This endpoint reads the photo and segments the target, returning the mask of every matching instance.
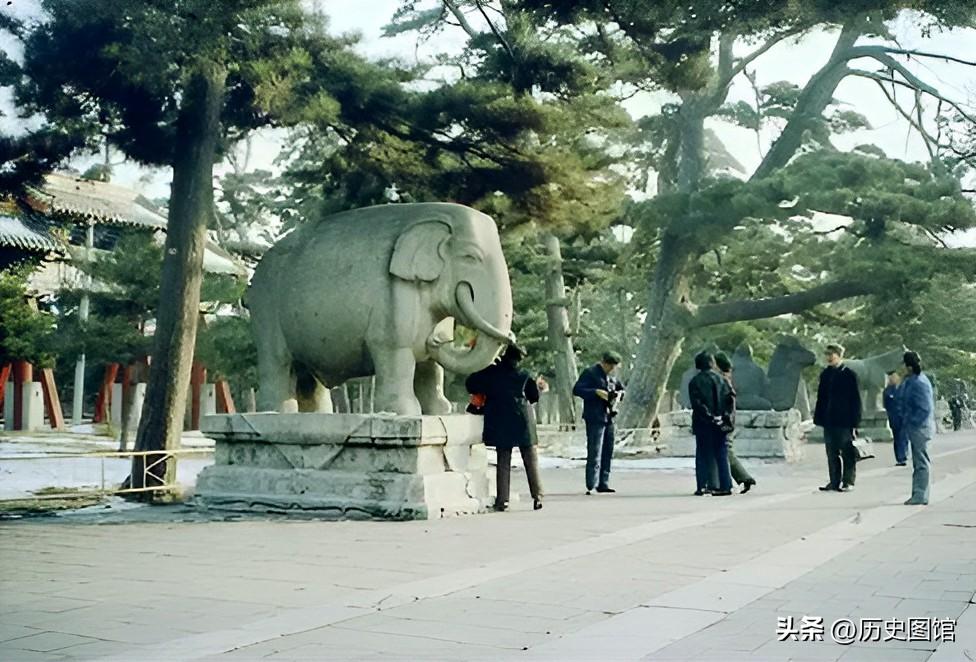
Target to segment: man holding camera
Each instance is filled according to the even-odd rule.
[[[623,385],[612,374],[622,360],[615,352],[606,352],[600,362],[583,371],[573,389],[573,394],[583,400],[583,419],[585,423],[587,436],[586,491],[587,496],[595,489],[601,493],[612,493],[616,491],[609,486],[609,481],[614,442],[614,428],[613,419],[616,413],[616,407],[624,393]]]

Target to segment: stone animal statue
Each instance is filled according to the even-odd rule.
[[[804,368],[814,365],[816,361],[816,354],[802,346],[798,339],[792,336],[783,336],[777,345],[771,358],[767,373],[768,383],[766,394],[774,410],[783,411],[796,407],[801,399],[806,399],[805,386],[801,397],[802,372]],[[809,410],[808,403],[805,408]]]
[[[880,411],[881,406],[880,399],[885,386],[888,373],[898,369],[902,366],[904,353],[907,349],[903,347],[863,359],[849,359],[844,362],[857,376],[862,399],[862,405],[865,413],[874,413]]]
[[[332,411],[328,388],[357,377],[375,375],[375,411],[405,415],[449,413],[451,407],[443,392],[444,368],[464,375],[489,366],[503,346],[512,342],[512,295],[506,264],[495,223],[490,217],[462,205],[445,203],[387,204],[341,213],[298,228],[277,242],[264,256],[256,270],[246,297],[258,353],[259,411]],[[450,317],[478,333],[472,347],[454,346]]]
[[[755,362],[753,358],[753,348],[744,342],[736,349],[731,358],[733,369],[733,380],[737,394],[737,407],[742,410],[768,410],[773,409],[768,393],[769,389],[769,381],[765,372]]]

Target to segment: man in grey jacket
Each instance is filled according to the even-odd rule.
[[[902,385],[901,404],[902,424],[911,446],[913,468],[911,496],[904,505],[928,505],[929,496],[930,470],[931,465],[928,449],[928,443],[935,434],[935,409],[933,387],[928,377],[923,373],[921,360],[917,352],[909,351],[904,354],[903,360],[907,377]]]

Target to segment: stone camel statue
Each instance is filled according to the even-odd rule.
[[[258,353],[259,411],[332,411],[328,388],[358,377],[376,375],[376,411],[407,415],[448,413],[451,407],[443,392],[444,368],[464,375],[488,366],[505,345],[512,342],[512,295],[506,264],[495,223],[489,216],[462,205],[443,203],[415,203],[376,206],[337,214],[298,228],[277,242],[265,255],[256,269],[246,297]],[[473,348],[454,345],[452,319],[478,332]]]
[[[886,377],[889,372],[899,369],[903,364],[904,352],[908,350],[903,347],[877,355],[861,359],[848,359],[843,362],[857,375],[862,401],[862,405],[865,413],[875,413],[880,411],[881,405],[880,399],[886,383]]]
[[[801,404],[803,383],[802,378],[803,369],[814,364],[816,360],[815,354],[803,346],[798,339],[792,336],[783,336],[779,341],[771,359],[768,371],[764,372],[754,361],[752,347],[745,343],[741,344],[732,355],[733,377],[737,393],[737,405],[740,410],[786,411]],[[678,398],[679,404],[686,409],[690,406],[686,387],[696,372],[693,367],[684,373]],[[701,349],[715,354],[719,350],[715,344],[709,344]]]
[[[771,358],[768,370],[768,388],[766,393],[774,410],[783,411],[796,407],[799,400],[806,396],[805,392],[801,395],[801,386],[805,388],[802,378],[802,370],[816,363],[816,355],[802,345],[798,339],[792,336],[784,336],[779,342]],[[808,403],[805,408],[809,409]]]
[[[748,343],[742,343],[736,349],[731,358],[733,369],[733,380],[737,393],[737,407],[742,410],[769,410],[773,409],[772,403],[769,397],[769,377],[753,359],[753,349]]]

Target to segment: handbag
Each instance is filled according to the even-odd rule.
[[[856,455],[856,461],[860,461],[874,458],[875,456],[872,451],[872,443],[870,439],[865,437],[854,437],[851,442],[854,448]]]
[[[485,394],[477,393],[471,395],[465,411],[470,414],[483,416],[486,402],[487,399]]]

